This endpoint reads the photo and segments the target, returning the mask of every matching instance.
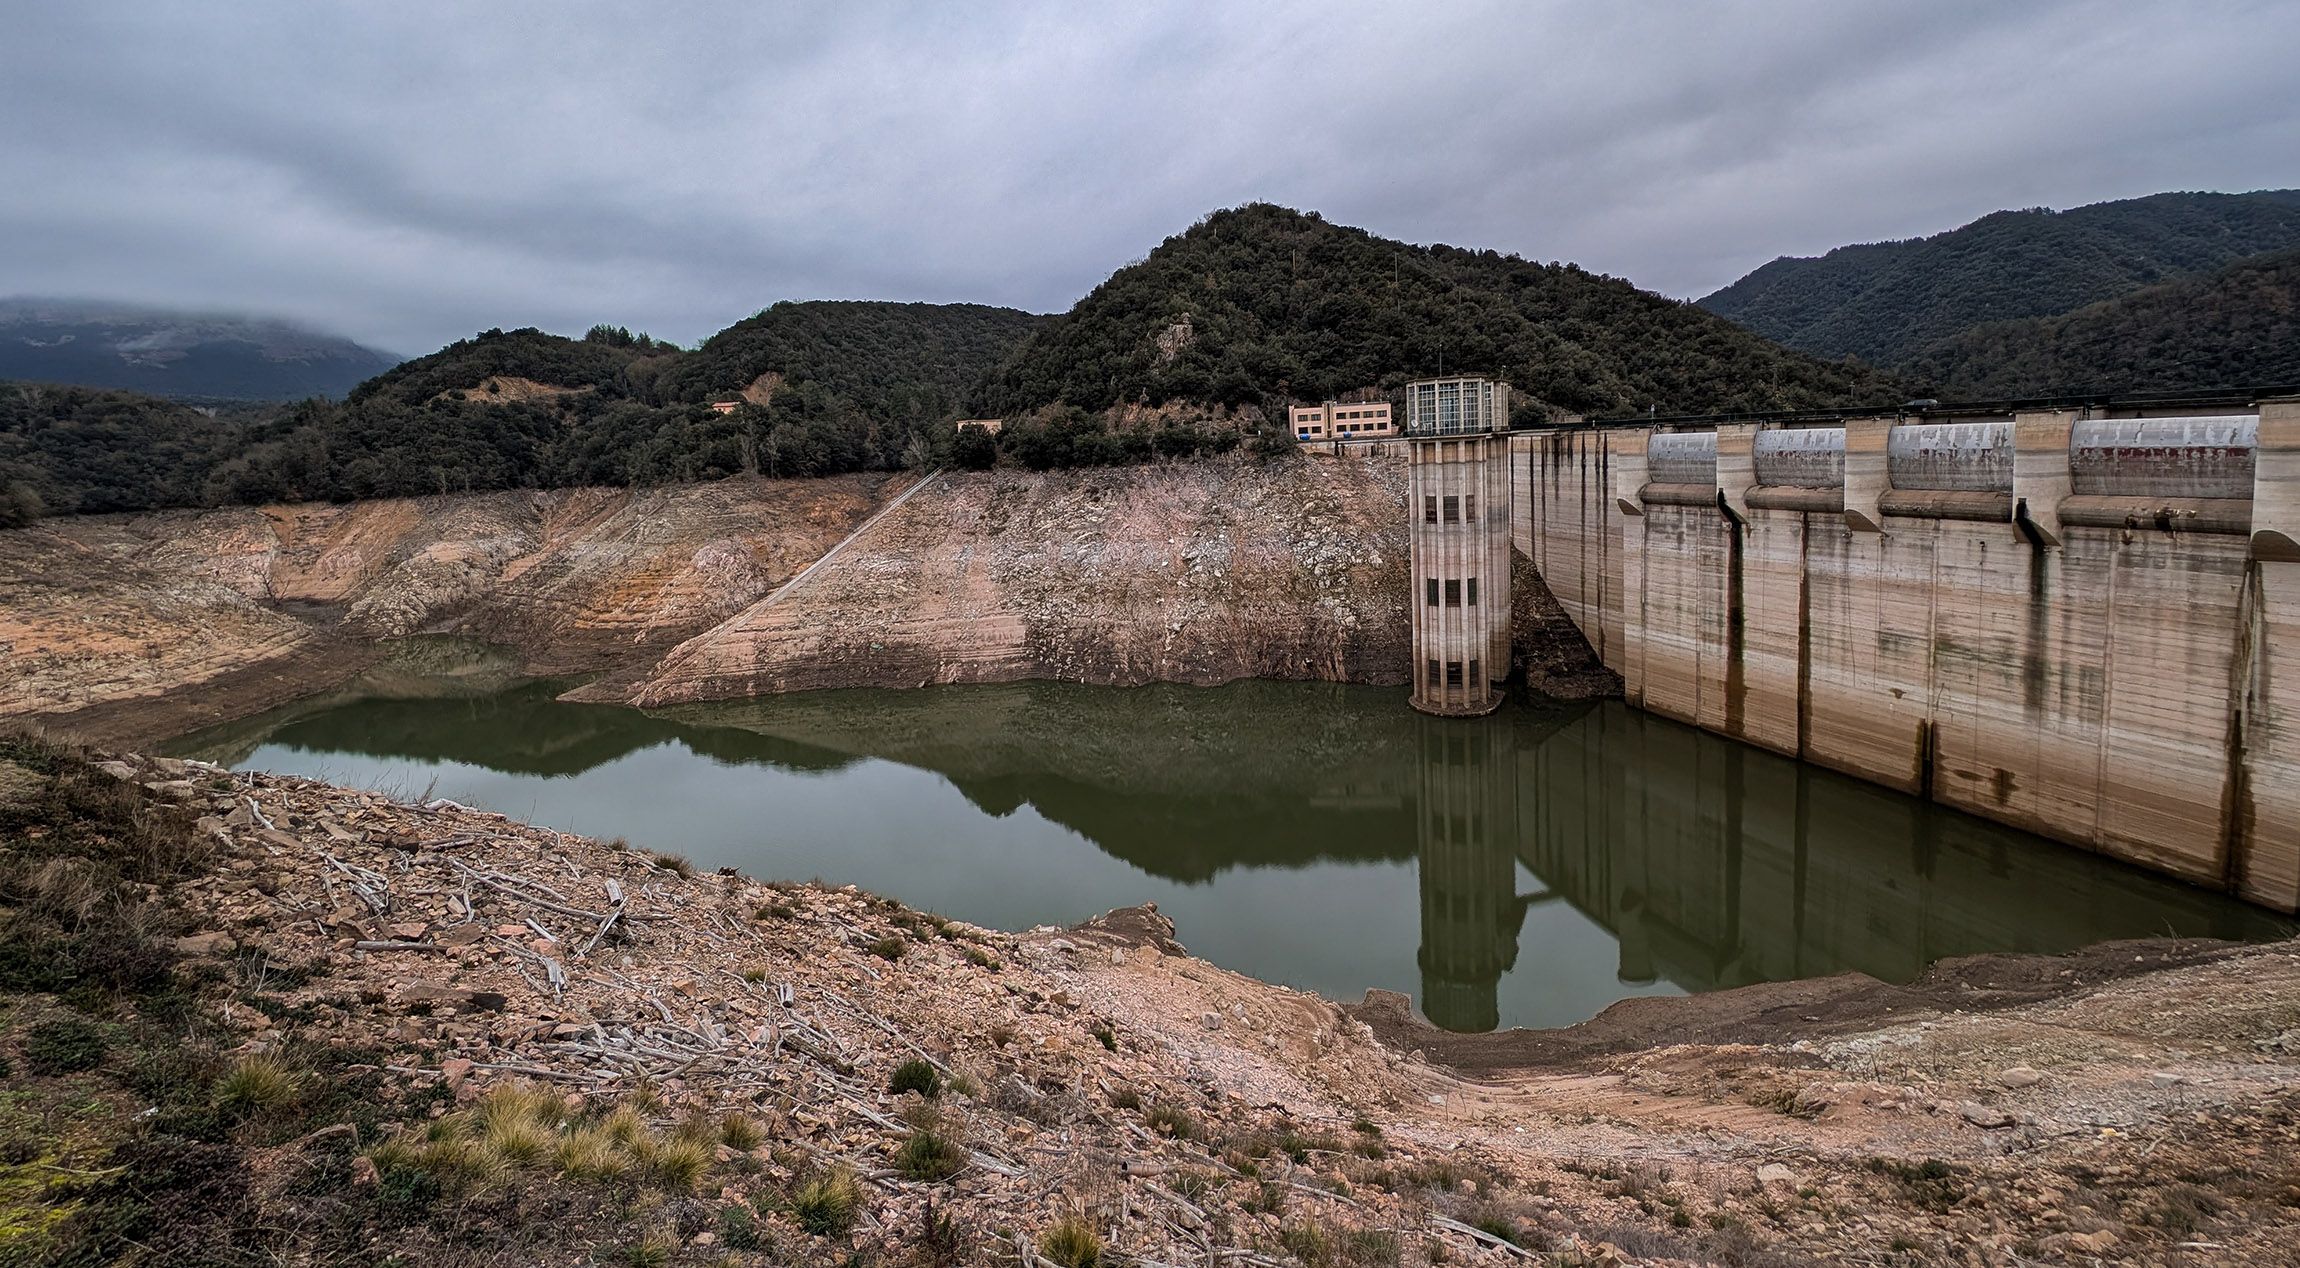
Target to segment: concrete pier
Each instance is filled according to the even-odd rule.
[[[1519,433],[1512,438],[1513,536],[1638,707],[2291,912],[2300,907],[2300,549],[2300,400],[2233,401],[2185,411],[2094,409]]]

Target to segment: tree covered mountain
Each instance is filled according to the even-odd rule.
[[[1056,403],[1094,412],[1122,404],[1180,401],[1216,406],[1258,405],[1270,411],[1287,399],[1316,399],[1364,387],[1392,387],[1443,369],[1494,374],[1541,401],[1582,414],[1796,408],[1896,399],[1893,385],[1872,370],[1823,362],[1772,344],[1703,310],[1570,265],[1546,265],[1495,252],[1399,243],[1287,208],[1257,204],[1215,213],[1111,277],[1068,312],[1046,322],[1000,368],[977,397],[980,412],[1011,416]]]
[[[1927,347],[1904,367],[1911,380],[1932,385],[1937,396],[1969,399],[2300,384],[2300,250],[2249,258],[2207,276],[2159,284],[2063,314],[1982,325]]]
[[[963,407],[970,392],[1047,318],[1013,309],[980,305],[845,301],[781,302],[710,337],[692,352],[668,367],[654,386],[662,399],[691,402],[768,395],[782,384],[811,383],[879,417],[903,419],[950,417]],[[781,382],[772,387],[759,381],[770,374]]]
[[[289,400],[312,396],[341,397],[359,383],[391,366],[400,359],[346,340],[280,321],[189,313],[73,300],[15,298],[0,301],[0,378],[130,390],[156,395],[218,399]]]
[[[1782,344],[1824,357],[1856,356],[1876,365],[1897,366],[1918,358],[1929,345],[1985,323],[2063,313],[2158,283],[2210,272],[2248,256],[2300,248],[2300,189],[2237,194],[2169,193],[2057,211],[2043,208],[1997,212],[1957,229],[1923,238],[1840,247],[1816,258],[1779,258],[1699,301],[1700,305]]]
[[[132,393],[0,383],[0,522],[20,522],[34,515],[209,504],[398,496],[500,488],[652,484],[750,473],[791,477],[946,461],[962,397],[1038,318],[1011,310],[960,304],[779,304],[689,351],[617,327],[597,326],[580,340],[529,329],[491,330],[391,368],[353,389],[341,405],[316,399],[262,408],[204,410]],[[724,413],[711,401],[738,402]]]

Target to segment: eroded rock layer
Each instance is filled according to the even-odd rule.
[[[1402,682],[1408,661],[1402,466],[1391,461],[1304,457],[1276,462],[1242,461],[1055,473],[952,473],[891,512],[799,584],[677,647],[636,687],[600,684],[582,694],[650,706],[823,687],[1054,679],[1120,685],[1165,681],[1210,684],[1248,677]]]

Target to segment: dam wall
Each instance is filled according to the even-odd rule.
[[[2290,912],[2300,907],[2300,400],[2283,399],[2167,409],[2087,409],[1520,432],[1511,438],[1512,536],[1638,708]]]

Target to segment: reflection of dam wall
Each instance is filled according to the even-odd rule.
[[[1664,976],[1692,991],[1852,970],[1905,981],[1940,957],[1994,951],[2056,953],[2106,937],[2157,934],[2254,937],[2274,932],[2273,919],[2195,889],[2096,862],[1972,818],[1642,714],[1606,708],[1590,712],[1539,746],[1515,750],[1516,780],[1532,793],[1518,797],[1518,857],[1556,893],[1618,935],[1625,980]]]
[[[1507,723],[1483,719],[1451,722],[1423,721],[1419,738],[1420,793],[1416,816],[1422,939],[1418,957],[1422,978],[1422,1008],[1431,1021],[1451,1031],[1478,1032],[1493,1029],[1498,1021],[1497,985],[1514,963],[1523,907],[1515,893],[1515,860],[1511,847],[1517,828],[1518,782],[1511,756],[1513,736]]]
[[[2300,401],[2190,405],[2176,418],[2140,409],[1858,419],[1795,427],[1748,424],[1527,433],[1512,437],[1513,536],[1638,707],[2291,912],[2300,900]]]

